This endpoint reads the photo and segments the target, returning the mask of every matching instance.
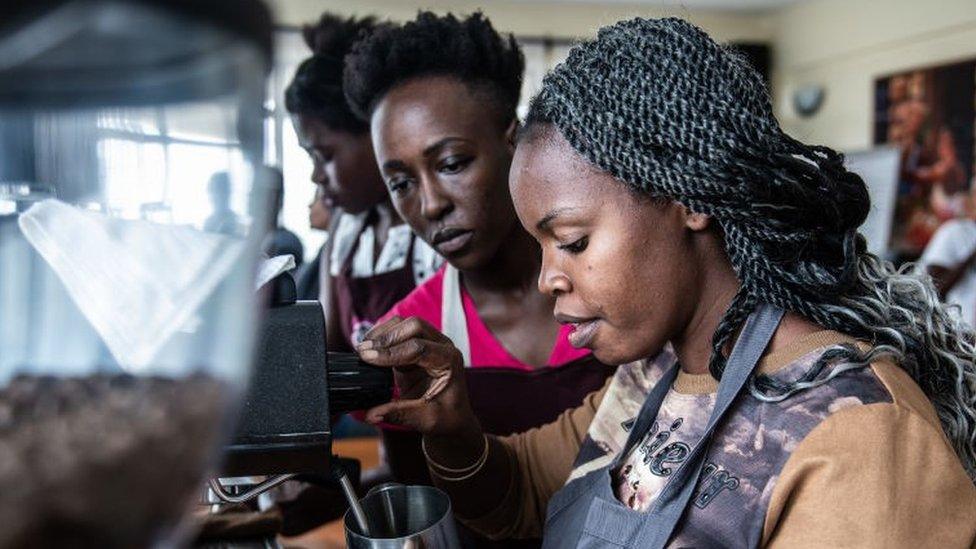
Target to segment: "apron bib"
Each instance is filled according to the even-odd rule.
[[[395,270],[366,277],[352,277],[352,263],[359,245],[358,240],[345,259],[338,275],[333,278],[334,290],[332,295],[338,310],[340,327],[347,344],[355,346],[375,323],[380,318],[415,288],[416,282],[413,271],[413,262],[408,259],[403,267]],[[408,258],[412,257],[416,237],[412,236],[406,253]]]
[[[665,547],[676,529],[697,485],[712,436],[751,375],[782,318],[783,310],[769,305],[763,305],[750,315],[727,362],[717,393],[716,402],[704,434],[684,463],[678,467],[647,512],[636,511],[619,502],[612,488],[612,474],[649,429],[677,375],[680,365],[676,363],[655,386],[646,399],[625,446],[612,463],[571,481],[553,496],[548,505],[543,548],[635,547],[657,549]]]

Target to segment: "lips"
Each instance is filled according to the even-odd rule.
[[[471,241],[473,235],[473,231],[465,229],[453,228],[445,228],[436,232],[432,240],[432,244],[443,256],[455,255],[464,250]]]
[[[600,319],[593,317],[586,318],[562,314],[556,314],[556,320],[561,324],[572,326],[573,330],[568,336],[569,343],[576,348],[582,348],[591,346],[599,327]]]

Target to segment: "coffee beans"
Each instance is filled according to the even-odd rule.
[[[0,394],[0,548],[88,547],[111,548],[148,547],[166,535],[195,500],[221,426],[222,413],[231,396],[225,385],[206,375],[182,379],[144,378],[125,375],[96,375],[74,378],[32,376],[14,378]]]

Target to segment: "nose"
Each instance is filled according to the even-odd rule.
[[[325,169],[322,163],[315,161],[313,165],[313,170],[311,176],[311,181],[316,184],[324,187],[328,185],[329,179]]]
[[[430,221],[437,221],[443,219],[449,212],[453,210],[453,204],[449,197],[445,195],[440,185],[435,181],[430,178],[424,178],[420,185],[421,197],[421,212],[424,218]]]
[[[543,250],[542,259],[538,282],[538,287],[539,291],[546,295],[557,297],[572,291],[572,284],[569,277],[549,256],[550,254]]]

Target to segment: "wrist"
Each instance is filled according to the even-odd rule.
[[[466,429],[450,434],[424,434],[423,443],[428,460],[445,467],[452,468],[461,468],[469,466],[474,463],[485,447],[486,441],[485,435],[478,424],[470,426]]]

